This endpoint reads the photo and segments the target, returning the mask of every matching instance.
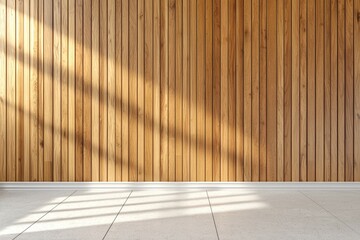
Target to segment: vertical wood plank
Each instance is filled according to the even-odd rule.
[[[116,142],[115,133],[115,127],[116,121],[115,117],[116,91],[115,66],[116,68],[115,55],[115,4],[115,0],[108,0],[107,18],[108,26],[108,46],[107,53],[108,63],[108,67],[107,71],[108,77],[107,81],[108,91],[107,99],[108,103],[108,141],[108,181],[115,181],[115,153],[116,149],[115,140]]]
[[[100,161],[99,157],[100,149],[99,141],[100,135],[99,117],[100,113],[100,103],[99,99],[100,95],[100,88],[99,83],[100,79],[99,70],[100,70],[99,65],[100,54],[99,53],[99,35],[99,15],[100,11],[99,0],[92,0],[92,6],[91,21],[92,25],[91,38],[92,45],[91,52],[92,56],[91,61],[91,77],[92,75],[91,84],[92,89],[91,96],[91,125],[92,129],[91,134],[91,174],[92,172],[91,179],[93,181],[100,181]]]
[[[183,0],[176,0],[175,15],[175,61],[175,114],[175,165],[176,173],[175,177],[176,181],[181,181],[183,176],[182,177],[183,169],[183,154],[182,150],[183,142],[182,140],[183,136],[182,111],[183,92],[182,91],[183,74],[182,63],[182,28],[182,8]]]
[[[154,65],[153,100],[153,117],[154,121],[153,126],[153,162],[154,160],[153,167],[153,181],[160,181],[160,67],[161,69],[160,60],[160,0],[155,0],[153,8],[154,14],[154,30],[153,28],[154,34]]]
[[[62,52],[61,45],[61,4],[60,0],[54,0],[53,5],[53,32],[53,68],[53,106],[51,107],[53,112],[53,175],[53,180],[57,181],[61,180],[61,120],[62,116],[61,111],[61,62],[62,58],[61,53]]]
[[[277,3],[277,64],[277,181],[284,181],[284,0],[278,0]],[[306,97],[306,93],[304,96]],[[305,109],[306,111],[306,104]],[[306,25],[306,19],[305,22]],[[306,145],[305,148],[306,151]]]
[[[292,6],[291,1],[284,1],[284,181],[291,181],[292,177],[292,173],[291,142],[292,136],[291,132],[292,124],[291,118],[292,110],[292,54],[291,50],[292,44],[292,19],[291,21]]]
[[[24,106],[23,110],[24,122],[24,149],[23,147],[24,155],[23,164],[24,168],[23,173],[23,181],[29,181],[30,173],[30,48],[30,0],[25,0],[24,3],[24,94]]]
[[[236,51],[235,47],[236,39],[235,31],[236,21],[236,4],[235,0],[229,0],[228,21],[228,52],[229,50],[228,59],[228,65],[229,63],[228,72],[228,90],[229,88],[228,99],[229,103],[228,110],[229,111],[228,116],[229,119],[228,126],[229,143],[228,148],[228,176],[229,174],[228,181],[235,181],[236,177],[236,158],[236,131],[235,127],[236,121],[236,88],[235,84],[236,70]],[[211,82],[206,77],[206,84]],[[206,51],[206,56],[208,56],[208,53],[211,54],[211,52]],[[209,159],[207,158],[207,162],[212,158],[209,155]],[[206,134],[211,133],[211,132],[206,131]],[[208,119],[208,115],[206,115],[206,119]]]
[[[330,25],[331,31],[331,38],[330,47],[331,51],[330,73],[331,82],[330,86],[331,90],[330,95],[331,93],[331,98],[330,102],[331,106],[331,121],[330,119],[331,124],[330,128],[331,128],[330,132],[331,138],[330,140],[331,144],[330,148],[331,176],[331,181],[337,181],[338,165],[337,148],[338,150],[338,141],[337,128],[338,120],[337,115],[338,117],[337,104],[338,95],[337,88],[338,90],[337,79],[337,34],[338,36],[337,27],[337,22],[338,18],[337,11],[337,0],[331,0],[331,27]]]
[[[197,3],[197,151],[197,181],[204,181],[205,179],[206,162],[205,155],[205,92],[205,31],[205,12],[206,4],[205,0],[198,0]]]
[[[338,0],[338,181],[345,181],[345,0]]]
[[[251,17],[252,13],[251,8],[251,1],[244,1],[244,181],[251,181],[251,156],[252,152],[251,147],[251,135],[252,125],[251,111],[252,107],[251,97],[252,71],[251,73],[252,53],[251,55],[252,44],[251,39],[252,41]]]
[[[315,120],[316,113],[315,110],[315,88],[316,84],[315,79],[315,67],[316,63],[315,52],[316,37],[315,30],[315,18],[316,14],[315,9],[315,1],[308,1],[308,21],[307,26],[308,34],[307,38],[308,50],[307,56],[308,66],[307,74],[308,78],[308,83],[307,102],[308,100],[307,119],[308,128],[307,137],[307,155],[308,159],[307,166],[308,170],[307,175],[307,181],[315,181],[315,169],[316,165],[315,160],[315,138],[316,131]]]
[[[205,65],[206,63],[205,83],[206,87],[205,98],[206,103],[205,104],[205,133],[206,137],[205,148],[206,151],[205,156],[206,162],[205,164],[206,168],[206,172],[205,177],[206,181],[212,181],[213,177],[213,147],[212,149],[213,141],[213,135],[212,131],[213,121],[213,1],[207,1],[206,3],[205,16],[206,14],[205,23],[205,39],[206,43],[205,48],[206,59]],[[233,25],[235,28],[235,18]],[[235,107],[233,110],[235,115]],[[235,166],[233,169],[235,173]],[[184,58],[188,58],[185,55]],[[185,88],[184,90],[184,96],[185,94]],[[235,134],[235,128],[233,132]],[[183,161],[186,161],[185,157]],[[185,42],[184,47],[185,49]],[[235,165],[235,158],[234,163]],[[234,89],[235,92],[235,86]]]
[[[83,18],[84,24],[83,34],[84,42],[83,42],[84,60],[83,65],[84,63],[83,98],[83,143],[84,141],[83,149],[83,153],[84,159],[83,163],[84,181],[91,181],[92,177],[92,138],[91,134],[92,130],[92,90],[91,86],[92,82],[92,26],[91,22],[92,10],[92,4],[91,0],[84,0],[83,13]],[[113,75],[115,78],[115,74],[113,71]],[[113,134],[116,131],[112,131]],[[115,6],[112,7],[115,9]]]
[[[137,93],[138,101],[137,99],[138,105],[137,111],[138,119],[138,130],[137,142],[138,140],[137,146],[138,154],[137,152],[138,162],[138,168],[137,172],[138,176],[138,181],[144,181],[144,175],[145,171],[144,166],[144,150],[145,146],[144,135],[144,128],[145,124],[144,119],[144,107],[145,103],[144,98],[144,86],[145,82],[144,75],[144,57],[145,45],[144,38],[145,34],[144,11],[144,0],[138,0],[138,41],[137,50],[138,58],[137,56],[138,62],[138,67],[137,72],[138,76],[138,86]]]
[[[260,52],[259,49],[260,45],[259,38],[260,22],[259,24],[260,17],[259,6],[259,2],[259,0],[252,1],[252,24],[251,28],[252,32],[251,37],[252,35],[251,65],[251,125],[251,174],[251,181],[260,181],[259,166],[259,130],[259,114],[260,109],[259,102],[259,81],[260,71],[259,56]]]
[[[331,118],[330,120],[331,114],[331,14],[331,0],[326,0],[324,9],[325,13],[325,27],[324,46],[325,50],[324,61],[324,181],[331,181],[331,145],[330,147],[331,141]]]
[[[244,0],[239,0],[241,1],[236,1],[236,104],[235,102],[236,108],[236,181],[242,181],[244,177],[244,128],[244,90],[243,92],[244,86]],[[215,74],[214,75],[214,82],[216,81]],[[214,64],[215,62],[216,56],[214,56]],[[264,1],[261,1],[261,5]],[[215,96],[215,90],[214,93]],[[214,104],[215,107],[215,101]]]
[[[75,42],[76,44],[75,33],[75,1],[68,1],[69,14],[68,35],[69,46],[68,55],[69,62],[68,63],[69,67],[68,71],[69,77],[69,84],[68,88],[69,94],[68,100],[69,110],[69,127],[69,158],[69,172],[68,176],[70,181],[75,181],[75,157],[76,153],[75,148],[75,138],[76,140],[75,133]],[[40,106],[40,100],[39,103]]]
[[[122,117],[122,84],[121,80],[122,74],[122,5],[121,0],[116,0],[115,5],[116,10],[115,15],[115,48],[116,54],[115,58],[116,64],[116,84],[116,88],[115,92],[116,96],[116,105],[115,103],[116,108],[115,112],[116,123],[115,130],[116,146],[115,159],[116,157],[115,164],[115,170],[116,174],[115,179],[117,181],[121,181],[122,177]]]
[[[292,161],[292,181],[299,181],[300,153],[299,149],[300,147],[300,123],[300,90],[299,67],[299,54],[300,50],[299,48],[300,44],[299,40],[299,0],[293,0],[292,3],[292,116],[292,126],[291,130],[292,134],[292,143],[291,147],[292,151],[291,157]]]
[[[324,24],[325,26],[324,17],[324,0],[321,0],[316,2],[316,58],[316,181],[324,181]]]
[[[260,167],[259,171],[260,177],[260,181],[266,181],[267,177],[267,172],[266,168],[267,164],[266,155],[267,150],[266,149],[266,138],[267,132],[266,128],[267,124],[266,108],[267,96],[266,98],[267,90],[267,73],[266,75],[267,69],[267,1],[261,0],[260,3],[260,8],[259,12],[260,16],[260,41],[259,71],[260,71],[259,76],[259,99],[260,97],[259,104],[259,119],[260,123],[259,132],[259,155]]]
[[[145,1],[145,71],[145,133],[145,181],[153,181],[153,1]],[[175,151],[171,152],[175,155]],[[174,124],[172,127],[175,128]],[[175,53],[173,56],[175,57]]]
[[[39,110],[38,99],[39,94],[38,93],[39,88],[38,73],[39,50],[38,31],[39,27],[38,20],[38,10],[39,6],[37,0],[30,2],[30,53],[30,114],[30,177],[30,181],[38,181],[38,160],[39,156],[38,151],[38,125],[39,127],[38,114]]]
[[[129,75],[128,71],[129,63],[129,54],[128,50],[129,44],[129,0],[122,0],[122,45],[122,72],[121,70],[122,78],[121,82],[122,86],[122,93],[121,97],[122,101],[122,181],[128,181],[129,179],[129,118]]]
[[[137,0],[133,0],[129,2],[129,113],[130,111],[129,120],[129,177],[129,181],[137,181],[137,110],[136,112],[137,104],[137,30]],[[145,173],[147,170],[146,165],[145,167]],[[149,170],[152,171],[151,167]],[[149,88],[145,89],[149,90]]]
[[[75,53],[75,108],[75,145],[75,177],[76,181],[83,181],[83,118],[83,0],[76,0],[76,11],[75,15],[76,21],[75,27],[76,31],[75,40],[76,38]]]
[[[107,70],[108,66],[107,51],[107,36],[108,38],[107,29],[107,0],[100,2],[100,64],[100,84],[99,82],[100,90],[100,136],[99,140],[100,156],[100,181],[107,181],[108,177],[108,146],[107,142],[108,138],[107,133],[108,115],[107,96],[108,92],[107,83]]]
[[[221,51],[221,81],[220,85],[221,113],[220,123],[221,131],[221,141],[220,145],[221,157],[221,181],[227,181],[228,179],[228,144],[229,140],[228,135],[228,129],[229,119],[228,110],[229,102],[228,95],[229,91],[228,86],[228,13],[229,7],[228,0],[223,0],[225,1],[221,1]],[[249,22],[252,20],[248,18]]]
[[[176,102],[175,101],[175,88],[176,80],[175,82],[176,74],[176,70],[175,66],[176,62],[176,0],[169,0],[169,29],[168,33],[169,49],[169,87],[168,85],[169,91],[169,117],[168,121],[169,127],[169,157],[168,155],[169,163],[169,181],[175,181],[176,177],[176,167],[175,163],[176,159],[176,155],[175,151],[176,151],[175,141],[176,133],[175,106]]]
[[[15,120],[16,124],[15,130],[16,146],[15,144],[16,178],[17,181],[24,181],[24,111],[23,113],[24,107],[24,0],[17,0],[16,3],[16,38],[15,42],[16,46],[16,76],[16,92],[16,116]]]
[[[267,3],[267,181],[275,181],[277,176],[276,161],[276,113],[276,94],[276,59],[277,55],[276,42],[276,0],[272,0]]]
[[[53,37],[51,28],[53,23],[53,1],[44,1],[44,103],[44,142],[44,181],[53,181],[53,136],[52,132],[53,128],[53,117],[52,113],[53,101],[53,83],[53,78],[52,80],[53,72]]]
[[[16,87],[16,75],[15,71],[16,61],[15,41],[16,37],[15,32],[11,29],[15,29],[16,17],[15,13],[17,13],[15,9],[16,5],[15,0],[9,0],[7,3],[7,28],[7,45],[6,54],[7,52],[6,76],[7,84],[6,82],[7,106],[7,113],[6,115],[7,119],[6,123],[7,135],[6,134],[7,149],[6,154],[7,152],[7,181],[16,181],[15,147],[15,126],[14,121],[16,114],[15,108],[16,106],[16,93],[15,95]]]
[[[345,97],[345,151],[345,181],[353,181],[354,179],[354,118],[354,53],[354,14],[354,10],[353,8],[354,0],[346,0],[345,3]]]
[[[69,171],[68,164],[68,141],[69,137],[68,124],[68,42],[69,44],[68,37],[68,1],[61,1],[61,62],[61,78],[60,82],[61,86],[61,126],[60,130],[61,140],[61,181],[68,181],[68,175]]]
[[[221,92],[220,88],[221,84],[221,0],[214,0],[213,3],[213,69],[213,128],[213,147],[212,145],[213,153],[213,181],[220,181],[221,161],[221,133],[220,129],[221,107]],[[192,78],[192,71],[196,66],[192,61],[193,58],[194,34],[196,30],[192,26],[194,25],[191,13],[192,8],[191,7],[194,1],[190,1],[190,69],[190,96],[191,102],[190,123],[192,123],[193,116],[196,116],[196,110],[192,103],[192,97],[195,93],[196,89],[195,90],[192,83],[196,80]],[[193,128],[191,124],[190,129],[191,133],[190,152],[190,156],[194,155],[193,154],[193,140],[192,130]]]
[[[189,8],[190,0],[183,0],[183,9],[182,13],[183,23],[183,41],[182,63],[183,79],[182,77],[183,97],[182,105],[183,111],[183,146],[183,181],[190,181],[190,97],[190,77],[189,79],[190,57],[189,59],[190,53],[189,51],[190,47],[190,33],[189,35],[190,30],[189,26],[190,22],[189,15]],[[212,178],[212,171],[210,175]],[[163,68],[163,65],[159,66]],[[212,11],[210,14],[212,15]]]
[[[354,44],[354,68],[355,66],[354,73],[354,93],[358,94],[354,94],[354,181],[360,181],[360,148],[355,146],[360,146],[360,95],[359,97],[360,89],[360,48],[359,44]],[[354,5],[354,43],[359,42],[360,40],[360,21],[358,15],[360,11],[360,0],[355,0]]]
[[[299,105],[300,103],[299,135],[300,140],[299,141],[299,152],[300,156],[299,161],[299,181],[306,181],[307,179],[307,124],[307,0],[300,0],[299,26],[299,36],[300,40],[299,51],[299,80],[300,88]]]
[[[161,82],[160,96],[161,102],[160,110],[161,118],[161,144],[160,163],[161,167],[160,174],[161,181],[167,181],[169,176],[168,168],[169,164],[168,160],[168,118],[169,114],[168,107],[168,56],[169,58],[168,51],[169,51],[168,44],[168,17],[169,5],[168,0],[161,0],[160,21],[161,26],[160,29],[160,48]]]
[[[6,50],[7,46],[7,17],[6,0],[1,0],[0,3],[0,77],[0,136],[0,181],[7,181],[6,171],[7,167],[6,164],[7,155],[6,157],[7,151],[6,118],[7,102],[6,95],[7,79],[6,70],[7,58],[6,60],[7,54]]]

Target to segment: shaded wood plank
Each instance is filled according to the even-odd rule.
[[[315,157],[315,138],[316,131],[315,118],[316,114],[315,110],[315,88],[316,84],[315,75],[315,68],[316,64],[315,51],[316,43],[315,24],[310,24],[315,22],[315,1],[308,1],[308,10],[307,41],[308,50],[307,54],[308,64],[307,75],[308,81],[307,85],[308,89],[307,96],[307,129],[308,127],[307,136],[307,181],[315,181],[315,170],[316,166]]]
[[[160,0],[155,0],[153,8],[154,13],[154,30],[153,28],[154,34],[154,71],[153,94],[153,117],[154,121],[153,126],[153,147],[154,145],[153,154],[153,181],[160,181],[160,67],[161,69],[160,60]]]
[[[161,80],[160,98],[161,130],[161,134],[160,138],[161,143],[160,156],[160,163],[161,167],[160,172],[160,177],[161,181],[167,181],[169,177],[168,170],[169,163],[168,160],[169,153],[168,150],[168,118],[169,114],[168,103],[168,81],[169,83],[168,74],[168,50],[169,52],[168,45],[168,16],[169,18],[168,11],[169,11],[168,4],[169,4],[167,0],[162,0],[160,4],[161,4],[160,17],[161,26],[160,27],[160,63],[161,67],[160,74]]]
[[[277,41],[277,181],[284,181],[284,0],[278,0],[277,5],[277,30],[278,34]],[[305,112],[306,110],[306,104],[305,107]],[[304,96],[306,97],[306,93]],[[306,19],[305,22],[306,25]],[[305,120],[306,123],[306,117]]]
[[[244,177],[244,117],[244,78],[244,2],[245,1],[241,0],[236,2],[236,64],[236,111],[236,173],[236,181],[242,181]],[[214,83],[215,81],[215,74],[214,76]],[[216,58],[214,57],[214,63]],[[266,1],[261,1],[262,3]]]
[[[300,106],[299,108],[300,112],[299,127],[299,155],[299,181],[307,181],[307,1],[303,0],[300,0],[299,26],[299,36],[300,40],[299,51],[299,82],[300,86],[299,101]]]
[[[108,43],[107,39],[108,35],[107,24],[107,1],[101,1],[100,4],[100,64],[100,68],[99,72],[100,76],[100,84],[99,82],[100,90],[100,135],[99,139],[100,157],[100,181],[107,181],[108,177],[108,137],[107,133],[108,115],[108,106],[107,102],[108,94],[108,89],[107,82],[108,74],[107,70],[108,66],[107,51]]]
[[[130,114],[129,115],[129,181],[137,181],[137,110],[136,112],[137,104],[137,47],[137,0],[130,0],[129,3],[129,110]],[[146,161],[145,163],[145,175],[147,170]],[[149,89],[148,87],[145,91]],[[151,166],[149,170],[151,171]],[[151,87],[150,91],[152,91]]]
[[[39,108],[38,101],[39,79],[38,68],[40,59],[39,58],[39,43],[38,38],[39,34],[38,13],[39,5],[37,0],[30,2],[30,47],[29,51],[30,57],[30,106],[30,168],[30,181],[38,181],[38,163],[39,159],[38,144],[38,132],[39,120],[38,116]],[[5,165],[4,168],[6,170]]]
[[[266,156],[267,152],[266,147],[267,132],[266,128],[267,124],[266,107],[267,97],[267,74],[266,76],[267,68],[267,1],[261,0],[259,12],[260,16],[260,37],[259,35],[260,40],[259,47],[260,47],[259,65],[259,99],[260,97],[259,104],[259,119],[260,123],[259,130],[259,167],[260,181],[266,181],[267,175],[267,168],[266,170],[267,162]]]
[[[61,81],[61,127],[60,133],[61,135],[61,181],[68,181],[68,175],[69,171],[68,162],[68,141],[69,137],[68,124],[68,85],[68,42],[69,44],[68,37],[68,1],[61,1]]]
[[[345,24],[345,0],[338,0],[338,61],[338,181],[345,181]]]
[[[16,111],[15,124],[15,140],[16,138],[15,147],[16,175],[16,181],[24,181],[24,0],[16,0],[16,22],[15,26],[16,36],[15,42],[16,48],[16,62],[15,69],[16,67],[15,76],[16,81],[15,85],[16,103],[15,107]]]
[[[190,181],[190,77],[189,73],[190,63],[190,30],[190,25],[189,10],[190,0],[183,0],[183,8],[182,12],[183,26],[183,36],[182,40],[183,44],[182,61],[182,66],[183,76],[182,80],[183,96],[182,106],[183,112],[182,116],[183,128],[183,166],[182,181]],[[209,175],[212,176],[212,171]]]
[[[100,64],[99,66],[100,59],[100,55],[99,51],[100,43],[99,41],[100,37],[99,33],[100,29],[99,28],[100,24],[99,17],[100,12],[99,11],[100,5],[99,7],[100,0],[92,0],[92,12],[91,21],[92,25],[91,38],[92,45],[91,52],[92,56],[91,61],[91,84],[92,88],[91,97],[91,125],[92,129],[91,134],[91,175],[91,181],[100,181],[100,147],[99,143],[100,133],[100,86]]]
[[[145,121],[145,181],[153,181],[153,62],[154,64],[153,45],[154,40],[153,31],[153,1],[145,1],[145,71]],[[171,152],[175,155],[175,151]]]
[[[61,27],[61,0],[54,0],[53,3],[53,41],[53,93],[51,93],[53,96],[53,106],[51,106],[53,114],[53,181],[61,181],[61,160],[62,162],[61,155],[62,150],[61,143],[61,124],[62,120],[61,107],[61,85],[62,79],[61,70],[62,58],[61,54],[62,50],[61,45],[62,36]]]
[[[107,82],[108,92],[107,96],[108,110],[108,123],[107,127],[108,137],[107,141],[108,145],[108,160],[108,181],[115,181],[116,170],[115,168],[116,158],[115,160],[116,146],[116,108],[116,74],[115,43],[116,34],[115,21],[115,0],[108,0],[107,11],[107,21],[108,27],[107,34],[107,39],[108,43],[107,48],[107,57],[108,61],[107,74],[108,77]]]
[[[68,30],[69,51],[68,55],[69,63],[68,61],[69,67],[69,79],[68,84],[69,84],[68,88],[69,94],[68,100],[69,110],[69,127],[68,125],[69,131],[69,150],[68,148],[69,154],[69,174],[68,172],[69,181],[75,181],[75,139],[76,139],[75,134],[75,83],[76,79],[75,72],[75,48],[76,44],[75,33],[75,12],[76,10],[75,5],[75,1],[68,1],[69,16]],[[39,119],[40,122],[40,116]],[[40,142],[40,136],[39,139]]]
[[[213,127],[213,143],[212,147],[213,155],[213,181],[220,181],[221,171],[221,132],[220,128],[221,108],[221,0],[214,0],[213,3],[213,72]],[[192,79],[192,69],[197,68],[192,61],[193,57],[194,46],[193,42],[195,37],[194,34],[196,31],[193,26],[193,20],[194,19],[190,18],[190,99],[191,100],[190,105],[191,109],[190,116],[190,123],[192,123],[193,116],[196,117],[196,110],[192,103],[193,96],[195,95],[196,91],[193,86],[195,79]],[[190,129],[191,133],[190,140],[190,156],[194,155],[193,152],[193,135],[191,130],[195,128],[191,124]],[[194,1],[190,1],[190,6],[191,7]],[[192,12],[190,8],[190,17]]]
[[[229,119],[228,110],[229,104],[228,73],[228,38],[229,40],[228,31],[228,21],[229,1],[225,0],[221,2],[221,30],[220,28],[221,34],[221,72],[220,95],[221,108],[220,122],[221,140],[220,144],[221,160],[221,181],[228,181],[228,170],[229,156],[228,152],[229,146],[228,128],[229,124]],[[248,18],[249,22],[252,20]]]
[[[276,0],[271,0],[267,2],[267,181],[275,181],[277,176],[276,161],[276,113],[276,93],[276,30]]]
[[[337,81],[337,37],[337,33],[338,35],[337,28],[337,0],[331,0],[331,23],[330,29],[331,27],[331,38],[330,47],[331,51],[330,55],[331,55],[330,69],[331,85],[330,83],[331,93],[330,91],[331,97],[330,103],[331,105],[331,120],[330,132],[331,138],[330,140],[331,144],[330,148],[331,176],[331,181],[337,181],[338,165],[338,159],[337,155],[338,143],[337,127],[338,121],[337,117],[338,115],[338,108],[337,103],[338,95],[337,88],[338,90]]]
[[[53,63],[53,36],[51,28],[48,26],[52,26],[53,22],[53,5],[52,1],[44,1],[44,67],[44,100],[43,105],[44,103],[44,142],[44,181],[53,181],[53,136],[52,132],[53,126],[53,117],[52,113],[53,103]]]
[[[260,15],[259,2],[259,0],[252,1],[252,24],[251,28],[252,32],[251,37],[252,35],[251,43],[252,41],[251,52],[251,91],[251,154],[251,181],[259,181],[260,179],[259,166],[260,168],[259,159],[259,151],[260,131],[259,121],[260,115],[260,108],[259,104],[260,102],[259,95],[260,97],[260,92],[259,86],[260,82],[260,49],[259,51],[260,43]]]
[[[7,21],[6,16],[7,18],[6,0],[1,0],[0,3],[0,77],[1,75],[0,82],[0,181],[6,181],[7,178],[6,173],[7,146],[6,123],[6,112],[7,104],[6,93],[7,81],[6,70],[7,56],[6,52],[7,44]]]
[[[324,0],[319,0],[321,1],[316,1],[316,22],[315,26],[316,30],[316,47],[315,45],[316,57],[316,91],[315,95],[316,95],[316,133],[316,181],[324,181],[324,52],[324,28],[325,24],[324,19]]]
[[[122,139],[122,181],[129,181],[129,71],[129,54],[128,50],[129,44],[129,0],[122,0],[122,4],[121,8],[122,12],[121,18],[122,16],[122,55],[121,86],[122,92],[121,96],[122,102]]]
[[[116,103],[115,104],[116,107],[115,112],[116,123],[115,130],[115,143],[116,147],[115,158],[115,181],[121,181],[122,177],[122,117],[122,59],[122,5],[121,0],[115,0],[115,6],[116,10],[115,11],[115,52],[116,50],[115,57],[116,65],[115,74],[116,74],[115,78],[116,83],[115,84]]]
[[[345,97],[345,151],[345,181],[353,181],[354,179],[354,118],[354,38],[354,10],[353,8],[354,0],[346,0],[345,3]]]
[[[228,59],[228,87],[229,91],[228,96],[228,100],[229,104],[228,109],[229,112],[228,117],[228,133],[229,137],[228,154],[228,181],[235,181],[236,177],[236,131],[235,127],[236,123],[236,84],[235,80],[236,76],[236,37],[235,33],[236,27],[236,4],[235,0],[229,0],[228,21],[228,52],[229,50]],[[206,51],[206,55],[211,54],[211,52]],[[212,83],[206,78],[206,85],[208,82]],[[211,133],[211,132],[206,131],[206,134]],[[206,121],[208,118],[206,114],[206,116]],[[209,160],[207,157],[207,164]]]
[[[324,46],[325,50],[324,61],[324,181],[331,181],[331,145],[331,118],[330,120],[331,114],[331,1],[327,0],[324,7],[325,15],[325,27]]]
[[[138,120],[137,125],[138,130],[137,131],[138,135],[137,136],[137,148],[138,166],[137,173],[138,177],[138,181],[144,181],[145,177],[144,160],[144,151],[145,145],[144,136],[145,132],[144,131],[145,126],[144,117],[144,109],[145,105],[144,96],[144,88],[145,82],[144,75],[144,71],[145,37],[144,39],[145,33],[144,4],[144,0],[138,0],[138,36],[137,55],[138,65],[137,72],[138,76],[137,103],[138,104],[137,111]]]
[[[168,119],[169,129],[168,143],[169,153],[168,160],[169,158],[169,181],[176,181],[176,139],[176,123],[175,106],[176,102],[175,98],[176,98],[175,94],[176,74],[176,40],[176,0],[169,0],[169,14],[168,12],[169,17],[168,38],[169,44],[168,49],[169,47],[169,64],[168,68],[169,74],[169,81],[168,85],[169,97],[169,101],[168,105],[169,111],[169,115]]]
[[[359,44],[354,44],[354,68],[355,66],[354,73],[354,93],[358,94],[354,94],[354,181],[360,181],[360,148],[355,146],[360,146],[360,96],[358,93],[360,93],[360,48]],[[359,42],[360,40],[360,22],[359,18],[355,13],[354,18],[354,43]],[[360,0],[355,0],[354,5],[354,12],[359,16],[360,8]]]
[[[176,0],[175,13],[175,75],[175,110],[174,108],[175,116],[175,175],[175,181],[181,181],[183,176],[183,154],[182,150],[183,144],[183,133],[182,112],[183,90],[182,84],[183,80],[182,57],[182,43],[183,31],[182,20],[183,0]]]

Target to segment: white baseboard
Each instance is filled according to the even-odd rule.
[[[119,189],[140,190],[163,189],[201,189],[205,190],[236,189],[259,190],[360,190],[360,182],[291,182],[0,182],[0,190],[28,190],[32,189],[45,190],[74,189],[74,190],[93,189]]]

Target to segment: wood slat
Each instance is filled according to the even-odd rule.
[[[0,170],[0,181],[6,181],[7,177],[6,172],[7,168],[6,164],[7,154],[7,147],[6,120],[7,100],[6,96],[7,78],[6,72],[7,62],[7,56],[6,52],[7,44],[7,17],[6,0],[2,0],[0,3]]]
[[[84,0],[83,7],[83,16],[84,26],[83,33],[84,43],[83,41],[84,49],[84,59],[83,63],[84,65],[83,96],[83,137],[83,158],[84,156],[83,167],[84,181],[91,181],[92,177],[92,127],[91,129],[92,121],[92,79],[92,23],[91,19],[92,15],[92,4],[91,0]],[[115,77],[115,71],[112,72],[113,77]],[[111,89],[115,89],[115,86],[111,85]],[[109,171],[112,172],[116,171],[113,164],[113,171]],[[115,144],[115,139],[112,140],[113,144]],[[115,180],[114,176],[113,178],[109,180]],[[114,3],[112,8],[115,9]],[[115,131],[113,130],[110,132],[115,133]]]
[[[275,181],[277,174],[276,163],[277,159],[276,154],[276,63],[276,0],[271,0],[267,2],[267,181]]]

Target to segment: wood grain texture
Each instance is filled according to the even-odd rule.
[[[358,146],[360,142],[360,49],[359,45],[360,25],[357,15],[360,10],[360,0],[163,0],[78,0],[72,1],[48,0],[0,0],[0,181],[360,181],[360,155]]]

